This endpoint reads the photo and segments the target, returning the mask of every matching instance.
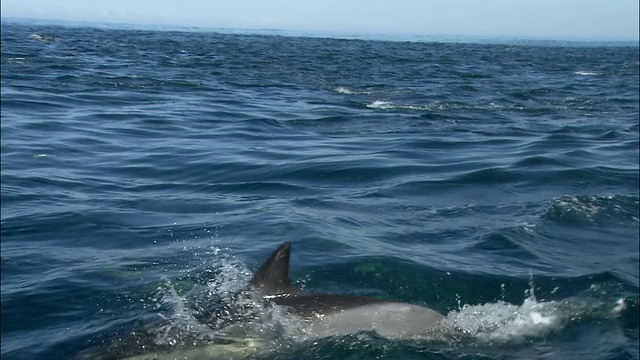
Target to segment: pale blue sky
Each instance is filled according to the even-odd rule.
[[[477,36],[484,37],[525,37],[559,39],[606,40],[638,40],[639,5],[637,0],[388,0],[161,0],[1,0],[2,17],[20,17],[44,19],[110,22],[137,24],[178,25],[219,28],[274,29],[304,31],[328,31],[361,34]]]

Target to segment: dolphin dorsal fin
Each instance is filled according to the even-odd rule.
[[[288,293],[295,291],[292,286],[289,277],[289,270],[291,243],[285,242],[273,252],[269,258],[265,261],[254,275],[249,284],[255,287],[264,295],[274,295]]]

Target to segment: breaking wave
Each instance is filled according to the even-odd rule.
[[[638,214],[639,210],[639,201],[637,197],[624,196],[620,195],[610,196],[582,195],[573,196],[571,195],[566,195],[553,199],[544,216],[548,220],[563,224],[612,224],[637,226],[639,222]]]

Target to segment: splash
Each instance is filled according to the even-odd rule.
[[[562,317],[557,309],[557,305],[551,302],[545,303],[538,302],[528,297],[521,306],[501,302],[478,305],[465,305],[458,311],[448,314],[447,319],[452,326],[465,335],[476,339],[481,342],[500,343],[517,342],[532,337],[543,337],[551,332],[562,329]]]
[[[217,334],[207,326],[201,323],[196,319],[192,310],[188,308],[186,298],[178,295],[174,287],[170,287],[161,300],[162,304],[172,309],[171,315],[167,317],[162,314],[159,315],[166,320],[162,325],[154,329],[155,337],[155,343],[159,345],[167,345],[174,346],[182,343],[191,338],[206,340],[214,339]]]
[[[566,195],[555,199],[554,198],[544,217],[550,220],[567,223],[612,223],[622,225],[637,225],[639,222],[638,215],[638,199],[633,197],[623,196],[618,195],[613,196],[580,195],[576,196]]]
[[[184,279],[165,279],[165,283],[159,286],[156,297],[152,299],[158,309],[163,312],[159,315],[165,320],[163,328],[159,329],[156,344],[180,344],[194,338],[208,340],[233,339],[234,343],[241,339],[262,340],[297,332],[292,330],[291,318],[286,314],[266,305],[261,299],[256,299],[251,292],[246,291],[251,275],[245,265],[237,261],[235,257],[216,249],[215,265],[205,265],[205,270],[188,276],[192,287],[182,294],[176,290],[183,287]]]
[[[534,292],[535,286],[531,279],[530,287],[525,293],[526,297],[522,305],[509,304],[501,300],[496,302],[477,305],[464,305],[459,309],[448,314],[443,333],[446,342],[470,341],[478,345],[502,345],[523,343],[535,339],[542,339],[552,334],[560,332],[567,327],[576,325],[589,320],[606,321],[617,319],[629,308],[628,300],[621,298],[614,301],[603,301],[585,294],[556,301],[541,301],[537,300]]]

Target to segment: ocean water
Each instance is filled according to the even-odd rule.
[[[639,225],[639,56],[637,44],[613,46],[579,43],[456,43],[384,41],[226,33],[52,26],[4,21],[1,34],[1,355],[3,359],[67,359],[137,324],[163,316],[175,331],[197,328],[196,312],[210,303],[219,303],[242,289],[261,262],[283,241],[292,241],[291,275],[296,285],[309,290],[373,296],[428,306],[445,314],[457,331],[432,337],[398,340],[383,338],[372,332],[312,340],[282,334],[286,347],[271,339],[248,357],[266,359],[638,359]],[[175,338],[157,337],[158,346],[175,346]]]

